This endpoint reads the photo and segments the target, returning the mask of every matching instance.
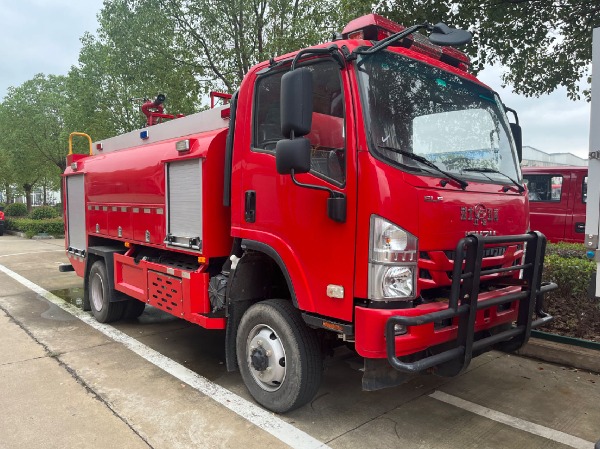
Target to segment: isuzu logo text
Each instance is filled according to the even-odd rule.
[[[496,236],[497,234],[498,233],[494,230],[474,230],[472,231],[465,231],[465,236],[467,236],[471,234],[474,234],[482,236]]]
[[[469,221],[473,223],[473,225],[480,225],[485,226],[493,222],[498,222],[499,218],[499,209],[495,209],[487,208],[482,204],[478,204],[472,207],[462,206],[460,213],[461,221]]]

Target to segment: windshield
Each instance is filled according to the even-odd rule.
[[[477,84],[437,68],[388,51],[382,51],[375,54],[360,57],[357,64],[365,119],[370,142],[371,151],[387,162],[411,170],[435,172],[420,162],[392,150],[396,148],[424,157],[444,171],[475,180],[506,183],[508,176],[514,179],[520,179],[520,173],[513,150],[513,141],[503,106],[495,93]]]

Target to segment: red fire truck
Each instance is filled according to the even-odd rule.
[[[525,183],[528,189],[531,227],[542,232],[550,242],[584,242],[587,194],[588,167],[554,166],[552,167],[523,167],[522,170]]]
[[[307,403],[317,393],[322,375],[322,356],[338,345],[348,345],[364,358],[363,388],[371,390],[397,384],[424,370],[449,377],[462,371],[474,356],[498,344],[509,351],[527,342],[531,330],[552,319],[542,309],[542,294],[554,286],[540,284],[545,241],[544,235],[528,231],[528,209],[520,171],[521,137],[518,123],[509,124],[504,107],[497,95],[468,72],[469,58],[451,46],[468,42],[470,33],[441,24],[404,27],[373,14],[351,21],[334,41],[272,59],[251,69],[227,105],[90,144],[90,155],[70,154],[64,177],[67,257],[85,285],[84,305],[101,323],[140,316],[146,303],[208,329],[226,329],[225,357],[228,370],[238,369],[251,395],[266,408],[281,413]]]

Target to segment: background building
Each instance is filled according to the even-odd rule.
[[[33,189],[32,194],[32,206],[40,206],[44,204],[44,193],[42,187],[38,187]],[[60,191],[46,190],[46,204],[52,206],[60,203]],[[23,195],[15,195],[13,198],[13,202],[26,204],[26,197]],[[4,192],[0,192],[0,203],[6,203],[7,199]]]
[[[523,146],[523,158],[521,166],[538,166],[542,167],[549,166],[587,166],[589,161],[571,153],[548,153],[530,146]]]

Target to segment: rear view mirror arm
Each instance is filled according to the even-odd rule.
[[[300,187],[308,188],[316,190],[320,190],[328,192],[331,198],[342,198],[346,196],[342,193],[324,186],[309,184],[305,184],[298,181],[295,177],[294,169],[292,169],[290,174],[294,184]]]
[[[347,211],[346,197],[344,193],[322,186],[302,183],[296,180],[293,168],[290,173],[293,183],[298,186],[311,189],[325,191],[329,193],[329,197],[327,201],[327,214],[329,218],[337,222],[342,223],[346,222],[346,209]]]

